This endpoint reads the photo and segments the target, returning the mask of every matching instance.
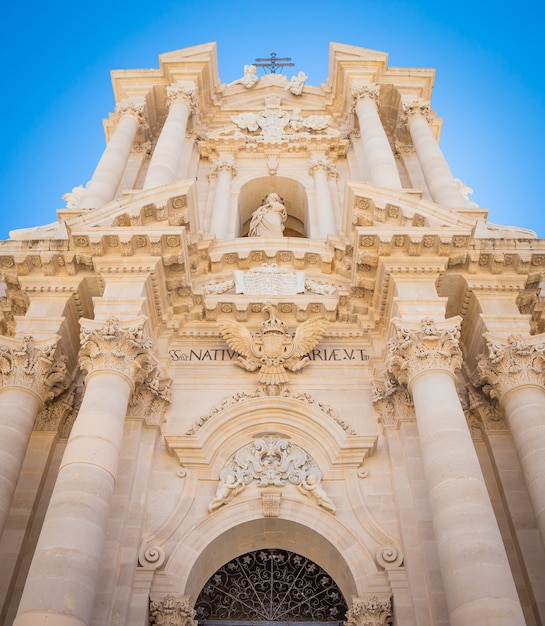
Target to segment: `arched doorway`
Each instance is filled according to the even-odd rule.
[[[215,572],[204,585],[195,603],[196,618],[201,626],[252,626],[258,624],[326,624],[330,626],[340,626],[344,621],[348,607],[344,596],[331,576],[321,567],[309,559],[294,552],[281,549],[266,548],[246,553],[231,560]]]

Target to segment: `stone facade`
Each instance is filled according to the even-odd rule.
[[[450,170],[438,142],[442,123],[431,107],[434,70],[388,67],[386,53],[331,43],[328,80],[319,88],[308,84],[306,74],[261,76],[249,65],[231,85],[220,82],[214,43],[160,55],[158,69],[113,71],[116,109],[105,122],[107,146],[88,185],[73,188],[54,224],[14,232],[0,246],[3,287],[0,326],[0,622],[17,626],[192,625],[204,620],[200,598],[226,589],[230,561],[243,569],[251,560],[262,579],[270,561],[280,573],[283,560],[321,572],[319,580],[303,573],[305,594],[321,586],[331,594],[327,616],[318,605],[304,613],[294,582],[282,597],[271,586],[269,597],[308,620],[352,626],[545,625],[545,339],[540,290],[545,268],[545,243],[531,231],[491,224]],[[246,616],[241,603],[216,614],[227,620]]]

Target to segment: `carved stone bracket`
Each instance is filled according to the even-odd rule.
[[[45,401],[52,400],[68,387],[69,377],[64,356],[60,355],[57,349],[57,337],[50,340],[35,343],[33,337],[29,336],[20,341],[5,337],[0,339],[0,387],[21,387],[31,390]]]
[[[487,344],[487,353],[479,355],[478,370],[483,390],[493,398],[499,399],[507,392],[521,385],[537,385],[543,387],[545,370],[545,335],[540,335],[524,338],[520,335],[512,335],[505,339],[486,332],[485,337]]]
[[[81,320],[81,330],[80,334],[81,348],[79,354],[81,368],[86,370],[88,374],[103,370],[112,370],[123,374],[135,384],[141,383],[150,378],[157,364],[151,350],[151,340],[144,338],[143,328],[144,318],[122,323],[116,318],[112,317],[105,322],[101,322],[89,320]]]
[[[461,317],[435,322],[430,318],[424,318],[420,323],[404,322],[399,319],[392,320],[395,330],[395,335],[388,343],[388,354],[386,358],[387,371],[400,383],[405,385],[409,384],[412,378],[423,371],[432,370],[442,370],[453,373],[461,367],[463,359],[459,344]]]
[[[390,598],[380,598],[376,596],[371,596],[367,598],[358,598],[354,599],[353,606],[347,613],[346,626],[386,626],[391,624],[392,616],[392,604]]]
[[[232,456],[220,473],[220,481],[215,496],[209,505],[209,512],[214,512],[232,500],[251,482],[255,482],[259,488],[271,486],[282,487],[288,484],[297,485],[301,493],[313,500],[320,506],[334,514],[336,508],[321,486],[322,473],[316,463],[308,453],[288,440],[274,435],[267,435],[240,449]]]
[[[196,626],[197,622],[194,620],[195,612],[186,599],[179,600],[173,595],[170,594],[165,596],[163,600],[150,602],[150,607],[149,611],[150,623],[159,626]]]

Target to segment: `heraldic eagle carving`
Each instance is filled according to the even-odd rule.
[[[262,330],[253,334],[243,325],[235,321],[227,319],[218,321],[218,326],[223,337],[231,349],[239,354],[236,364],[248,371],[255,371],[260,368],[258,380],[266,385],[279,385],[287,382],[286,370],[297,372],[307,365],[310,361],[308,354],[320,341],[328,325],[328,321],[323,318],[312,318],[300,324],[292,337],[285,323],[276,316],[274,306],[268,303],[263,309],[270,317],[261,324]]]

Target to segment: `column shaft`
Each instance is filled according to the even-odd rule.
[[[428,187],[434,202],[450,208],[462,208],[470,206],[470,202],[461,194],[455,180],[439,146],[423,114],[420,113],[422,106],[405,107],[409,114],[408,123],[409,132]]]
[[[376,104],[373,100],[365,98],[357,100],[356,111],[358,118],[367,168],[369,173],[371,183],[387,188],[398,189],[402,188],[398,170],[392,150],[378,114]]]
[[[41,399],[33,392],[24,388],[8,387],[0,390],[0,537],[3,532],[10,507],[36,416],[42,405]]]
[[[413,397],[426,476],[444,586],[452,626],[464,626],[470,623],[511,626],[525,623],[502,540],[463,411],[459,401],[451,373],[436,370],[423,373],[412,379],[410,387]]]
[[[317,233],[311,233],[310,237],[325,238],[330,234],[333,235],[337,234],[337,228],[335,223],[334,214],[328,180],[328,172],[322,167],[317,167],[314,172],[315,198],[317,215],[313,221],[317,229]]]
[[[502,396],[501,401],[513,438],[537,520],[544,547],[545,545],[545,403],[545,389],[541,387],[529,386],[516,387]]]
[[[80,205],[81,208],[99,208],[114,198],[122,178],[139,124],[136,115],[127,113],[121,119],[96,168],[92,178],[86,187],[85,193]]]
[[[171,104],[169,112],[153,154],[144,185],[144,190],[154,187],[171,183],[175,180],[177,169],[183,149],[186,130],[191,108],[186,101],[176,101]]]
[[[228,237],[231,199],[231,184],[233,171],[231,165],[223,164],[219,164],[217,171],[217,179],[210,228],[210,233],[215,235],[219,240]]]
[[[26,583],[15,624],[21,626],[55,623],[64,626],[80,626],[89,624],[103,551],[111,497],[115,482],[125,415],[132,384],[126,376],[112,371],[99,372],[87,377],[85,396],[69,439]]]

